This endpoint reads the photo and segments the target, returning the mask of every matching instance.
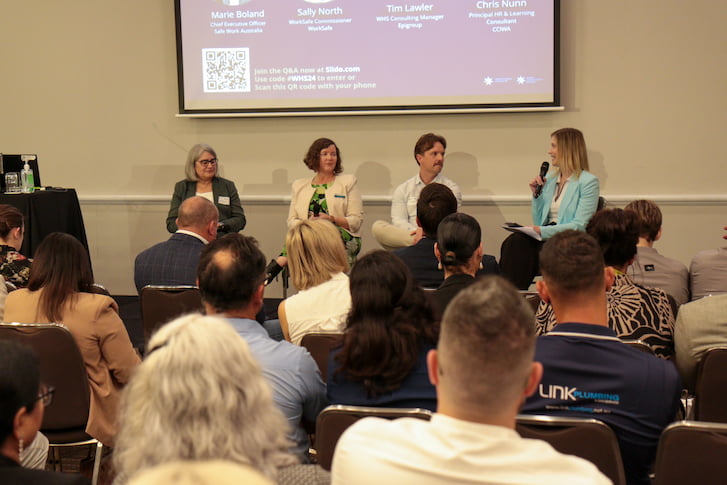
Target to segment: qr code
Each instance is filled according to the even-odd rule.
[[[209,93],[238,92],[251,92],[250,76],[249,48],[209,48],[202,49],[203,65],[203,76],[204,92]]]

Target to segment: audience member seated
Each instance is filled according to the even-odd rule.
[[[414,149],[414,156],[419,168],[418,174],[404,182],[395,189],[392,196],[391,213],[391,223],[384,221],[375,221],[372,227],[372,234],[380,245],[388,250],[402,248],[416,243],[423,235],[416,222],[417,212],[417,201],[423,188],[432,183],[437,183],[445,185],[453,192],[457,202],[457,207],[461,206],[462,200],[461,190],[457,184],[441,174],[444,164],[445,151],[447,144],[444,137],[432,133],[428,133],[421,136],[416,143]]]
[[[176,220],[177,230],[168,240],[157,244],[141,252],[136,258],[135,263],[134,279],[138,293],[146,285],[164,285],[168,286],[183,285],[196,286],[196,271],[200,253],[204,246],[217,237],[218,211],[212,202],[200,196],[194,196],[183,201],[180,206]]]
[[[434,246],[436,241],[438,224],[447,216],[457,212],[457,200],[453,193],[447,186],[437,183],[431,183],[422,189],[416,204],[416,222],[422,231],[422,237],[413,245],[393,251],[409,268],[416,283],[420,286],[426,288],[437,288],[444,280],[444,274],[434,252]],[[499,274],[499,268],[494,257],[489,255],[483,255],[482,261],[483,269],[477,274]]]
[[[680,307],[677,315],[674,332],[676,363],[685,387],[694,390],[698,365],[706,352],[709,348],[727,346],[727,294],[713,296],[689,303]]]
[[[93,280],[88,254],[80,242],[72,236],[64,233],[52,233],[43,240],[37,249],[27,289],[11,292],[6,301],[5,317],[7,321],[25,323],[60,323],[68,327],[82,354],[89,380],[91,394],[90,411],[86,433],[112,448],[117,430],[117,413],[121,389],[127,382],[140,360],[131,343],[126,329],[118,313],[118,306],[111,297],[92,293]]]
[[[662,214],[658,206],[654,202],[647,200],[634,200],[624,208],[637,214],[639,225],[639,239],[636,258],[630,269],[632,280],[642,286],[660,288],[666,291],[680,305],[689,301],[689,272],[684,264],[676,260],[660,255],[653,245],[662,237]]]
[[[51,404],[53,392],[51,388],[41,385],[38,358],[31,350],[12,341],[0,340],[0,482],[4,485],[86,485],[91,482],[80,474],[66,473],[56,473],[43,470],[25,468],[21,466],[25,446],[35,441],[43,419],[44,408]]]
[[[417,407],[432,410],[436,409],[436,396],[434,388],[427,378],[426,355],[436,344],[438,329],[430,306],[422,290],[415,285],[406,266],[391,253],[379,250],[367,254],[358,260],[351,273],[350,287],[352,302],[351,312],[347,321],[342,347],[331,352],[328,365],[328,400],[333,404],[393,407]]]
[[[285,244],[288,252],[288,265],[291,277],[298,293],[282,301],[278,309],[278,315],[283,333],[288,341],[300,346],[302,337],[309,333],[343,333],[346,317],[350,308],[351,300],[349,289],[348,267],[347,256],[338,230],[327,220],[311,220],[301,222],[288,231]]]
[[[664,290],[644,287],[635,283],[626,274],[635,257],[638,238],[638,225],[635,213],[618,209],[608,209],[597,212],[588,224],[586,232],[596,239],[601,249],[606,265],[612,268],[615,274],[615,279],[607,295],[608,325],[620,339],[641,340],[649,346],[655,354],[663,358],[672,358],[674,350],[673,332],[676,310],[676,305]],[[558,321],[553,308],[548,302],[542,301],[536,315],[536,332],[540,335],[550,331]]]
[[[317,365],[306,349],[284,341],[279,342],[270,338],[267,332],[253,319],[263,304],[265,269],[265,258],[254,239],[237,234],[231,234],[213,241],[202,250],[198,272],[198,280],[203,304],[208,315],[215,315],[225,318],[247,343],[253,356],[257,359],[262,368],[262,373],[272,388],[274,402],[289,421],[288,437],[294,446],[293,452],[302,460],[307,460],[308,436],[301,426],[301,419],[314,423],[320,411],[327,405],[325,394],[326,390]],[[220,359],[212,352],[216,359],[226,365],[230,363]]]
[[[150,468],[137,474],[134,479],[129,481],[128,485],[259,485],[274,485],[275,483],[250,466],[243,465],[228,461],[214,459],[212,460],[174,461]]]
[[[211,146],[204,144],[196,144],[189,150],[185,166],[185,178],[175,185],[166,222],[167,230],[171,233],[175,233],[178,229],[176,221],[181,203],[188,198],[195,196],[201,196],[211,201],[219,211],[219,221],[217,227],[217,231],[223,234],[241,231],[246,226],[246,219],[234,181],[225,179],[219,176],[219,161],[216,153]]]
[[[691,299],[694,301],[709,295],[717,295],[727,293],[727,247],[721,248],[709,249],[698,252],[693,258],[690,265]],[[727,240],[727,234],[722,237]],[[727,230],[727,226],[723,229]]]
[[[606,291],[614,282],[614,268],[604,266],[603,247],[591,236],[578,231],[567,230],[555,235],[546,242],[540,254],[540,264],[543,280],[536,283],[541,298],[552,305],[558,324],[551,332],[537,339],[535,360],[542,363],[544,371],[538,390],[525,402],[523,413],[595,418],[605,422],[615,431],[618,439],[628,485],[649,484],[649,474],[661,432],[677,415],[681,386],[674,364],[629,346],[622,342],[609,326]],[[591,222],[600,227],[598,212]]]
[[[483,251],[481,237],[481,229],[475,218],[463,213],[454,213],[444,218],[437,228],[437,242],[434,248],[436,257],[444,271],[445,280],[433,294],[432,302],[439,316],[443,314],[448,304],[460,291],[473,283],[478,269],[482,267],[482,259]]]
[[[180,460],[190,461],[219,459],[249,466],[275,481],[278,467],[296,464],[296,459],[287,450],[286,421],[280,410],[273,405],[271,392],[248,345],[224,319],[191,314],[179,318],[160,328],[150,339],[148,354],[131,380],[123,396],[119,435],[113,457],[121,479],[132,479],[139,473],[157,466]]]
[[[516,415],[524,399],[536,390],[542,371],[541,365],[533,360],[534,339],[532,322],[533,314],[528,304],[510,283],[495,275],[480,279],[457,295],[446,312],[437,349],[429,352],[427,359],[429,378],[436,387],[438,401],[437,412],[430,421],[411,418],[389,420],[374,418],[362,418],[344,432],[336,447],[332,468],[332,483],[351,485],[378,483],[415,484],[528,484],[579,485],[611,483],[594,465],[580,458],[560,454],[544,441],[521,438],[515,430]]]
[[[502,243],[500,265],[503,274],[521,290],[527,290],[538,273],[538,255],[544,241],[561,231],[569,229],[583,230],[591,217],[597,210],[599,199],[599,179],[590,172],[586,145],[583,133],[576,128],[563,128],[551,133],[548,155],[551,159],[551,169],[546,178],[538,176],[528,184],[532,194],[531,207],[533,226],[528,226],[541,237],[542,241],[520,232],[516,232],[508,236]]]
[[[22,213],[18,209],[13,206],[5,204],[0,204],[0,276],[17,288],[23,288],[27,285],[30,274],[31,260],[19,253],[18,250],[22,245],[24,237],[24,218]]]

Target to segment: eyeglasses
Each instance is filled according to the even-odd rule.
[[[39,393],[36,399],[41,401],[45,407],[49,406],[52,402],[53,396],[56,389],[52,386],[48,386],[42,385]]]
[[[199,160],[196,162],[206,167],[212,165],[216,165],[218,161],[217,157],[213,159],[205,160]]]

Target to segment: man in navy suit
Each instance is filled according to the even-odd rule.
[[[431,183],[423,188],[417,202],[417,215],[416,222],[422,230],[423,236],[413,245],[393,251],[409,268],[418,285],[425,288],[438,288],[444,280],[444,274],[434,253],[438,224],[448,215],[457,212],[458,201],[450,188],[445,185],[437,183]],[[500,274],[500,269],[494,257],[490,255],[483,255],[482,267],[477,275],[490,274]]]
[[[134,277],[138,293],[145,285],[195,285],[197,267],[201,251],[206,244],[216,239],[219,214],[214,204],[203,197],[196,196],[187,199],[180,205],[179,212],[176,222],[178,229],[168,240],[157,244],[143,251],[136,257]]]

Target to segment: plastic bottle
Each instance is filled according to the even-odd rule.
[[[21,172],[21,176],[22,190],[25,193],[32,193],[34,190],[34,177],[33,170],[31,169],[27,160],[25,160],[24,166]]]

